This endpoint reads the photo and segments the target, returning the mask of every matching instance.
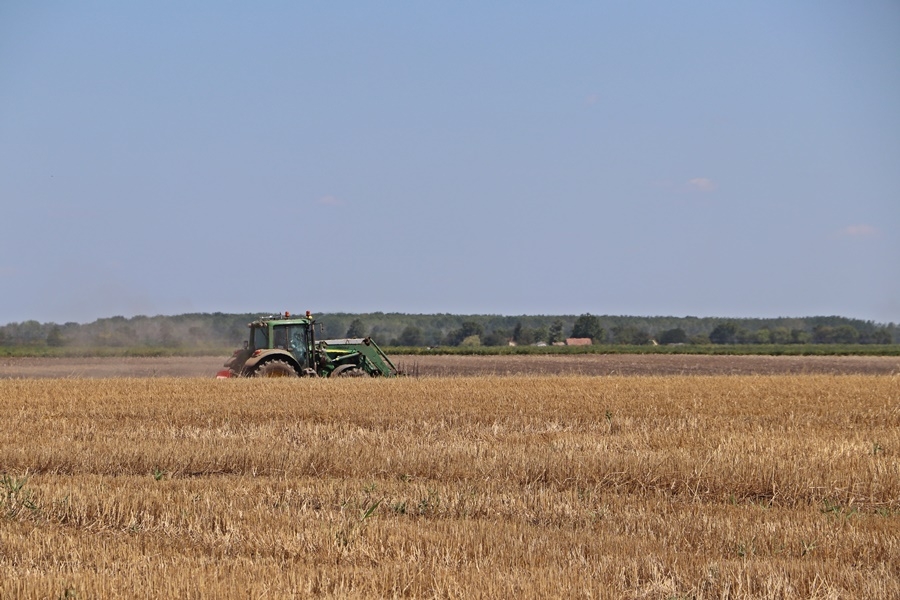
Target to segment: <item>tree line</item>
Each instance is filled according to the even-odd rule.
[[[594,345],[703,344],[891,344],[900,342],[900,327],[895,323],[883,324],[837,316],[759,319],[728,319],[709,317],[644,317],[597,315],[526,315],[522,316],[380,313],[330,313],[317,315],[317,336],[321,339],[371,337],[382,345],[416,347],[536,345],[564,344],[568,338],[588,338]],[[205,348],[238,347],[247,336],[247,324],[267,313],[226,314],[222,313],[194,313],[172,316],[109,317],[84,324],[71,322],[63,324],[28,321],[0,326],[0,346],[158,347]]]

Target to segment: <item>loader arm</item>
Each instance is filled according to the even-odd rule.
[[[400,375],[400,371],[376,343],[372,339],[368,338],[351,338],[322,340],[318,342],[323,351],[329,354],[336,362],[340,362],[340,355],[360,354],[362,359],[360,367],[371,375],[377,375],[392,377]]]

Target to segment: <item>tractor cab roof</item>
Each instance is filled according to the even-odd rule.
[[[250,327],[266,327],[269,325],[295,325],[299,324],[304,325],[312,323],[314,320],[310,312],[307,310],[305,317],[295,316],[288,312],[280,314],[263,316],[247,325]]]

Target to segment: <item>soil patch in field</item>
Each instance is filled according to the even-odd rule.
[[[141,377],[214,377],[225,361],[226,357],[156,357],[86,358],[41,358],[0,358],[0,378],[86,378]]]
[[[587,375],[598,376],[621,375],[730,375],[767,374],[887,374],[900,373],[900,357],[829,356],[717,356],[695,355],[616,355],[540,356],[431,356],[402,357],[398,360],[408,372],[429,376],[523,375],[531,374],[548,375]]]
[[[398,356],[393,359],[406,373],[423,377],[447,376],[536,375],[582,375],[599,376],[622,375],[713,375],[786,374],[900,374],[900,357],[844,356],[717,356],[695,355],[616,355],[540,356],[463,356],[453,355],[431,356]],[[0,358],[0,378],[67,378],[154,377],[214,377],[227,357],[131,357],[123,358]]]

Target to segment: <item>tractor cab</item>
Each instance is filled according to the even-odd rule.
[[[261,353],[268,350],[279,350],[288,352],[302,369],[311,366],[310,362],[313,355],[314,340],[312,322],[308,319],[286,319],[284,320],[260,320],[250,324],[251,332],[248,347],[252,354],[258,351]]]
[[[278,377],[311,376],[318,375],[316,359],[313,319],[309,313],[304,317],[295,317],[287,313],[262,317],[248,324],[250,334],[242,349],[236,350],[225,364],[227,368],[218,373],[218,377],[253,376]]]

